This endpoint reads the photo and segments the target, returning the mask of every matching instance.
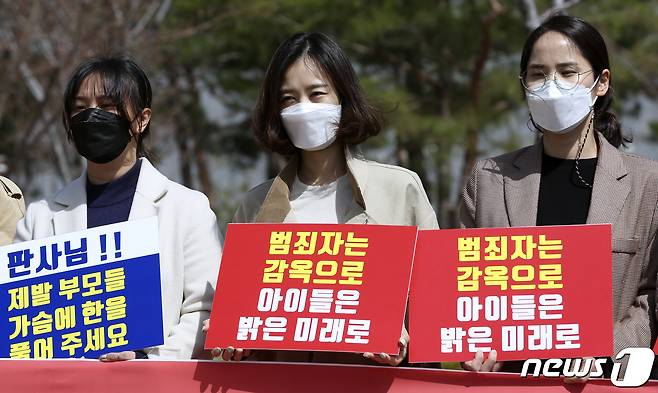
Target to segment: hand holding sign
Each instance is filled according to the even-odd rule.
[[[500,370],[505,362],[497,362],[497,351],[495,350],[490,351],[486,360],[484,358],[484,354],[482,350],[478,350],[473,360],[467,361],[462,363],[462,366],[465,370],[479,372],[496,372]]]
[[[136,353],[133,351],[124,351],[120,352],[112,352],[107,354],[101,355],[100,360],[106,362],[123,361],[128,360],[132,360],[136,359]]]
[[[240,348],[234,348],[230,346],[226,348],[212,348],[211,352],[214,359],[215,358],[220,358],[225,361],[240,361],[247,358],[252,354],[252,350],[247,350]],[[207,333],[210,328],[210,321],[211,320],[207,319],[203,321],[203,326],[202,330]]]
[[[398,366],[405,358],[407,354],[407,349],[409,341],[409,335],[405,327],[403,327],[400,339],[398,343],[399,348],[399,353],[396,355],[391,355],[384,353],[380,353],[376,355],[370,352],[366,352],[363,356],[376,362],[382,364],[393,366]]]

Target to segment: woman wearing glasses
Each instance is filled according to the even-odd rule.
[[[463,191],[460,218],[462,227],[495,227],[612,223],[614,349],[616,353],[627,347],[649,347],[655,319],[654,308],[657,257],[653,245],[658,222],[656,212],[658,201],[658,166],[656,162],[628,154],[618,149],[631,140],[623,135],[615,115],[610,112],[613,96],[611,73],[605,42],[596,29],[583,20],[568,16],[554,16],[531,33],[524,46],[520,63],[521,79],[530,113],[530,120],[541,136],[535,144],[507,154],[483,160],[477,163]],[[465,367],[477,371],[506,370],[515,372],[514,362],[503,365],[496,362],[496,354],[493,350],[485,360],[481,352]]]

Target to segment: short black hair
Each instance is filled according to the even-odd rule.
[[[76,96],[84,80],[92,75],[98,77],[105,96],[116,108],[119,115],[132,123],[134,119],[129,116],[130,111],[137,117],[145,108],[150,108],[152,101],[152,92],[149,80],[142,68],[127,56],[121,55],[116,56],[96,57],[87,60],[80,64],[73,72],[66,87],[64,95],[63,123],[70,141],[72,137],[72,132],[69,124],[74,108]],[[150,129],[150,122],[142,132],[137,141],[137,155],[140,157],[148,155],[143,140],[148,136]]]
[[[539,38],[549,31],[557,32],[567,37],[579,50],[592,66],[595,76],[599,77],[604,69],[610,69],[610,65],[607,47],[603,38],[596,28],[582,19],[573,16],[557,14],[552,16],[533,31],[528,37],[524,45],[520,65],[521,74],[527,71],[527,66],[535,44]],[[608,90],[604,96],[598,98],[594,106],[594,129],[602,133],[613,146],[618,147],[631,142],[632,138],[623,135],[620,124],[611,109],[613,98],[612,80],[610,80]]]
[[[323,74],[328,77],[336,92],[342,107],[341,119],[337,131],[337,140],[347,145],[353,146],[361,143],[371,136],[377,135],[382,129],[381,113],[368,102],[349,59],[340,46],[326,34],[316,32],[302,33],[295,34],[283,42],[274,53],[267,70],[253,117],[253,129],[258,142],[269,150],[287,156],[295,154],[298,150],[292,143],[285,130],[280,116],[281,106],[281,88],[285,74],[291,65],[305,56],[316,65]]]

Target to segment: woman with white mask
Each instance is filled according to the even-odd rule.
[[[618,149],[631,141],[623,135],[615,116],[610,111],[612,100],[611,72],[605,42],[597,30],[586,22],[578,18],[560,15],[551,17],[528,36],[523,51],[520,66],[520,81],[527,100],[531,121],[542,136],[535,144],[507,154],[482,160],[477,163],[463,191],[460,218],[462,227],[501,227],[612,223],[612,275],[614,343],[615,354],[628,347],[649,347],[655,330],[655,298],[657,256],[653,246],[658,222],[656,211],[658,203],[658,164],[651,160],[634,156]],[[481,352],[471,361],[465,363],[466,368],[477,371],[520,371],[519,362],[499,363],[493,350],[486,360]],[[599,306],[593,300],[592,313]]]
[[[370,137],[378,134],[381,128],[379,113],[367,102],[350,61],[336,42],[322,33],[298,33],[283,42],[274,54],[268,67],[254,116],[254,130],[257,140],[268,150],[285,156],[289,162],[276,177],[250,190],[236,212],[234,222],[336,223],[410,225],[425,229],[438,228],[435,213],[416,174],[406,169],[365,160],[357,153],[356,146]],[[404,328],[399,342],[400,352],[398,356],[368,353],[363,355],[313,352],[261,351],[251,357],[266,360],[311,362],[360,363],[367,358],[383,364],[398,365],[406,355],[408,334]],[[227,348],[220,352],[223,360],[240,360],[251,353],[240,349]]]

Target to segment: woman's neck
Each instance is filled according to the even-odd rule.
[[[315,151],[301,151],[301,164],[298,171],[298,177],[304,184],[311,185],[321,185],[331,183],[347,172],[346,160],[342,144],[338,143],[334,143],[326,149]]]
[[[137,159],[136,150],[129,145],[120,156],[108,163],[102,164],[95,163],[88,160],[87,163],[87,176],[91,184],[97,185],[109,183],[119,178],[128,172],[135,164]]]
[[[543,132],[543,140],[544,152],[549,156],[564,159],[576,159],[582,143],[584,144],[579,158],[584,159],[593,158],[597,157],[598,151],[596,140],[596,131],[593,129],[591,114],[571,131],[564,134],[557,134],[547,131]],[[591,129],[587,132],[591,122]],[[583,142],[586,134],[586,140]]]

